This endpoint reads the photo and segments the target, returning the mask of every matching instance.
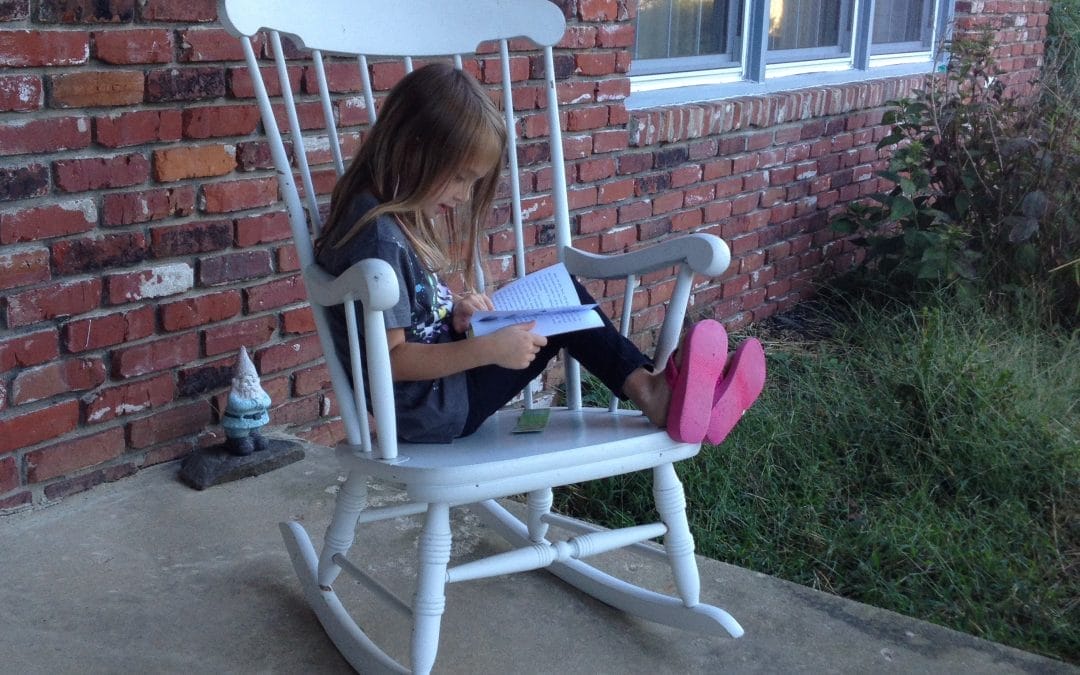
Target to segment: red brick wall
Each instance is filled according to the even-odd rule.
[[[273,400],[272,422],[319,442],[332,442],[340,433],[293,253],[238,47],[219,27],[213,0],[0,0],[0,511],[42,504],[177,457],[219,439],[216,415],[240,345],[248,346]],[[825,228],[829,210],[876,189],[882,103],[919,84],[913,77],[657,110],[626,110],[635,0],[561,0],[571,24],[559,53],[573,215],[582,248],[615,252],[680,231],[712,231],[727,239],[735,255],[729,273],[696,288],[694,311],[739,326],[786,309],[812,292],[812,279],[852,264],[853,252]],[[1039,70],[1048,2],[958,2],[958,28],[995,27],[1010,86],[1025,92]],[[538,113],[524,119],[521,158],[533,264],[549,262],[550,171],[547,167],[546,120]],[[671,287],[668,273],[649,278],[632,317],[635,340],[649,344]],[[332,66],[339,116],[351,126],[362,124],[357,80]],[[509,250],[505,229],[491,232],[492,268],[501,277]],[[378,64],[375,86],[385,89],[401,71],[397,65]],[[307,64],[295,62],[295,91],[308,93]],[[524,77],[534,64],[517,54],[514,75]],[[318,190],[329,192],[333,175],[322,171]],[[318,127],[313,105],[304,125]]]

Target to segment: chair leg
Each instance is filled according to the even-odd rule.
[[[543,542],[548,530],[548,525],[541,519],[550,512],[553,501],[553,489],[546,488],[529,493],[527,497],[527,524],[530,540],[535,543]]]
[[[686,504],[683,487],[676,474],[673,464],[669,463],[654,468],[654,485],[653,489],[656,506],[661,518],[668,530],[664,537],[664,544],[679,595],[686,607],[694,607],[699,604],[700,590],[700,581],[694,553],[695,546],[693,538],[690,532],[686,515]]]
[[[367,505],[367,492],[365,476],[355,471],[350,471],[347,479],[340,489],[335,502],[334,514],[325,534],[324,541],[318,564],[318,583],[324,590],[329,588],[342,569],[332,559],[334,555],[347,553],[354,541],[358,517]]]
[[[295,571],[299,577],[305,598],[329,637],[344,657],[357,672],[367,674],[396,673],[403,674],[408,672],[404,667],[380,648],[357,624],[334,591],[320,588],[317,579],[317,555],[305,530],[298,522],[280,523],[280,528]]]
[[[433,667],[438,647],[441,620],[445,607],[445,595],[446,573],[451,551],[451,534],[449,520],[449,506],[445,504],[429,504],[418,548],[419,562],[417,591],[414,600],[414,619],[411,648],[412,672],[426,675]]]

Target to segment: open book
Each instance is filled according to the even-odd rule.
[[[495,292],[491,297],[495,310],[475,313],[471,320],[472,334],[478,336],[486,335],[506,326],[536,320],[533,332],[545,336],[602,326],[602,321],[593,304],[581,304],[569,274],[562,262],[534,272],[514,281]]]

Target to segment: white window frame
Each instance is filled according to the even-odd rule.
[[[673,72],[656,72],[655,66],[634,67],[632,62],[630,71],[631,93],[625,104],[631,109],[641,109],[787,91],[798,89],[932,72],[944,56],[942,46],[948,39],[956,0],[935,0],[935,17],[929,49],[870,54],[875,2],[889,2],[889,0],[855,0],[850,55],[839,58],[822,58],[774,63],[767,57],[769,0],[741,0],[745,3],[741,62],[733,67]]]

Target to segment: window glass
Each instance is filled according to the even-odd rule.
[[[933,26],[933,0],[895,0],[891,2],[880,1],[875,3],[871,51],[872,54],[919,51],[930,49]]]
[[[943,55],[932,53],[953,18],[954,2],[934,0],[639,0],[635,44],[630,68],[632,104],[643,107],[742,96],[751,92],[781,90],[837,82],[931,72]]]
[[[654,61],[650,66],[651,71],[673,72],[683,70],[723,67],[737,61],[741,20],[741,3],[736,0],[640,0],[638,14],[634,61]]]
[[[771,63],[841,57],[850,54],[852,13],[850,3],[845,0],[771,0],[769,7],[769,28],[766,60]]]

